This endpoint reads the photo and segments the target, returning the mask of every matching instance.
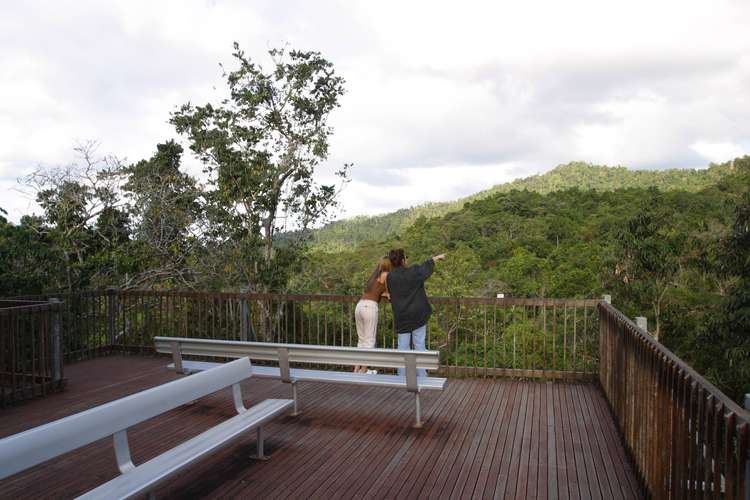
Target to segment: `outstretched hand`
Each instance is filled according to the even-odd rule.
[[[445,259],[445,254],[440,254],[433,257],[433,260],[437,262],[437,261],[441,261]]]

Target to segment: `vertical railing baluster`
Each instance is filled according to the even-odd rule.
[[[466,349],[467,341],[466,343],[467,330],[461,304],[458,300],[455,300],[456,313],[455,318],[456,342],[456,372],[459,376],[463,375],[462,367],[467,366],[466,355]]]
[[[567,304],[564,305],[563,322],[563,370],[568,370],[567,357],[567,352],[568,348],[567,343],[567,329],[568,319],[567,321],[568,313],[568,308]]]
[[[483,339],[483,354],[482,359],[483,377],[487,379],[488,373],[488,364],[487,357],[488,359],[487,340],[488,333],[487,314],[487,306],[485,303],[483,306],[483,325],[482,329],[483,333],[482,335]]]
[[[316,345],[321,345],[320,340],[320,310],[319,303],[320,302],[316,303],[315,313],[316,317]]]
[[[477,376],[477,328],[476,321],[477,319],[471,307],[469,307],[470,312],[467,313],[467,323],[471,331],[472,338],[471,353],[472,366],[470,372],[474,378]],[[467,356],[468,354],[469,347],[467,344]],[[467,360],[468,363],[468,357]]]
[[[560,364],[559,354],[557,346],[558,342],[558,323],[559,321],[557,311],[557,305],[556,301],[553,305],[553,309],[552,313],[553,317],[552,322],[552,326],[553,330],[552,335],[553,365],[553,369],[558,370],[564,370],[564,366]]]
[[[348,304],[348,316],[350,336],[351,340],[350,341],[350,346],[357,346],[356,326],[355,321],[355,313],[356,301],[352,299]],[[384,309],[388,306],[388,302],[384,300],[379,307]],[[377,343],[377,333],[376,336],[376,347],[381,347]]]
[[[734,413],[725,414],[723,423],[724,433],[723,449],[724,453],[723,460],[724,468],[723,466],[725,490],[724,493],[727,499],[735,499],[735,481],[736,483],[735,473],[736,469],[733,463],[735,444],[734,440],[735,434],[735,423],[736,417]]]
[[[576,336],[578,307],[573,304],[573,372],[578,371],[578,359],[576,356],[576,351],[578,344]]]
[[[737,488],[738,498],[742,499],[744,494],[745,500],[750,499],[750,433],[749,429],[750,425],[747,423],[742,423],[739,427],[737,434],[738,438],[737,453],[737,476],[738,474]]]
[[[348,347],[349,343],[345,344],[344,339],[344,331],[345,331],[344,327],[345,323],[344,319],[346,314],[345,309],[346,304],[343,300],[340,304],[340,328],[341,346],[347,345]]]
[[[492,369],[492,373],[493,379],[496,378],[497,362],[497,299],[493,303],[492,331]]]

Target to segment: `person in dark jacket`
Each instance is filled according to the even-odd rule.
[[[398,335],[398,350],[411,350],[412,343],[414,350],[422,351],[426,350],[425,341],[427,323],[432,312],[424,287],[424,282],[432,275],[436,262],[446,258],[443,254],[435,256],[421,264],[410,266],[403,248],[389,251],[389,259],[393,268],[386,279],[392,307],[396,331]],[[420,369],[416,375],[420,376],[426,376],[426,370]],[[398,369],[399,375],[404,375],[404,369]]]

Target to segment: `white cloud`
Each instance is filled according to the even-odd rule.
[[[296,48],[321,51],[347,80],[347,94],[333,116],[332,155],[319,176],[324,179],[345,162],[354,162],[353,181],[343,195],[348,214],[386,211],[427,201],[455,198],[511,178],[531,174],[574,159],[650,168],[705,165],[706,161],[726,161],[750,145],[750,42],[745,25],[750,13],[750,3],[743,0],[636,0],[624,2],[594,0],[464,1],[376,2],[329,0],[319,2],[214,0],[29,1],[7,4],[0,21],[0,196],[16,221],[29,206],[8,188],[14,178],[39,164],[64,164],[72,161],[75,140],[98,139],[102,151],[135,160],[152,155],[156,143],[175,136],[167,118],[179,103],[217,100],[224,88],[218,63],[231,63],[231,43],[238,40],[249,56],[262,60],[266,49],[286,43]],[[393,196],[369,198],[385,185]],[[201,171],[195,161],[185,160],[193,173]]]
[[[377,181],[363,182],[356,179],[346,186],[342,194],[342,200],[345,210],[344,215],[348,217],[360,215],[373,215],[431,202],[453,200],[473,194],[490,186],[510,181],[516,177],[519,166],[512,164],[497,164],[493,165],[479,165],[441,166],[428,169],[420,168],[384,169],[376,173]],[[389,183],[394,177],[398,182]]]
[[[694,150],[700,155],[710,161],[716,163],[727,161],[727,160],[745,155],[748,150],[739,144],[728,142],[716,142],[698,141],[690,145],[690,149]]]

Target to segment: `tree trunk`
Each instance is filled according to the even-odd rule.
[[[265,237],[264,260],[264,268],[267,272],[271,268],[273,255],[273,230],[275,222],[275,208],[269,211],[269,215],[264,222]],[[259,329],[258,334],[262,337],[261,341],[271,341],[273,333],[271,317],[271,302],[266,303],[264,300],[258,300],[258,309],[261,317],[259,319]],[[262,293],[270,293],[270,288],[269,284],[261,281],[259,285],[261,289]]]
[[[70,255],[68,251],[63,251],[64,255],[66,271],[67,287],[69,292],[73,291],[72,285],[71,266],[70,259]]]

